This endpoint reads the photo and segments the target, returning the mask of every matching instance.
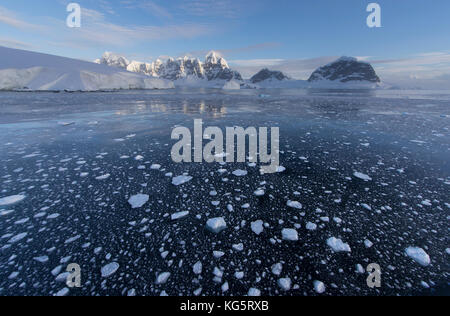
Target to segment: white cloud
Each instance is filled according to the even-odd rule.
[[[15,28],[24,30],[37,29],[42,29],[41,25],[37,25],[30,23],[22,18],[18,17],[15,13],[5,8],[0,6],[0,24],[5,24]]]

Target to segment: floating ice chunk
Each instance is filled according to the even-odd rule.
[[[174,177],[172,180],[172,184],[176,186],[178,186],[186,183],[192,180],[194,178],[190,176],[184,176],[184,175],[182,176]]]
[[[26,233],[21,233],[16,235],[9,240],[8,243],[13,244],[20,241],[21,240],[25,238],[28,234],[28,233],[24,232]]]
[[[277,283],[278,283],[279,287],[284,291],[289,291],[291,289],[291,285],[292,283],[290,278],[282,278],[280,279],[279,279]]]
[[[369,204],[363,203],[362,202],[361,206],[370,211],[372,210],[371,206],[367,205]]]
[[[273,274],[278,276],[281,275],[283,267],[281,263],[276,263],[278,264],[274,264],[271,268],[271,270]]]
[[[287,202],[287,206],[291,208],[300,209],[302,209],[302,204],[300,202],[294,201],[290,201],[290,200]]]
[[[1,211],[0,212],[0,216],[5,216],[10,214],[14,212],[14,210],[3,210]]]
[[[283,240],[292,241],[298,241],[298,232],[294,229],[283,229],[282,232],[282,236]]]
[[[327,245],[332,248],[334,252],[351,252],[351,249],[349,245],[345,243],[340,239],[334,238],[336,237],[332,237],[327,240]]]
[[[309,230],[311,230],[312,231],[317,229],[317,225],[313,223],[309,222],[306,224],[306,229]]]
[[[357,172],[355,172],[354,175],[355,177],[365,181],[372,181],[372,178],[369,176],[363,173]]]
[[[144,160],[144,157],[141,155],[137,155],[135,158],[136,161],[140,161]]]
[[[70,290],[68,288],[64,288],[62,289],[55,294],[56,297],[63,297],[67,295],[68,295]]]
[[[70,238],[65,241],[65,244],[69,244],[79,239],[80,237],[81,239],[81,235],[77,235],[75,236]]]
[[[236,272],[235,271],[234,277],[235,275],[235,278],[239,280],[243,279],[245,275],[244,272],[240,271]]]
[[[287,170],[286,169],[286,168],[282,166],[278,166],[276,169],[276,172],[278,173],[282,173]]]
[[[11,195],[13,196],[9,196],[1,198],[0,199],[0,206],[4,206],[14,204],[20,202],[25,199],[25,195]]]
[[[261,296],[261,291],[259,289],[255,288],[250,288],[248,294],[248,296],[253,297],[257,297]]]
[[[110,176],[110,174],[106,174],[96,177],[96,180],[105,180],[109,178]]]
[[[110,263],[101,268],[101,275],[103,278],[107,278],[116,273],[120,266],[117,262],[113,262],[111,263]]]
[[[183,212],[178,212],[171,215],[171,219],[174,220],[176,220],[184,218],[188,216],[189,215],[189,211],[181,211]]]
[[[198,262],[194,264],[193,269],[194,274],[199,275],[202,273],[203,266],[201,262],[199,260]]]
[[[213,218],[208,220],[206,226],[207,229],[212,232],[217,234],[218,233],[219,233],[227,228],[227,225],[223,217],[219,217],[217,218]]]
[[[220,251],[214,251],[213,254],[214,257],[218,259],[219,258],[223,257],[225,254],[224,252]]]
[[[240,244],[236,244],[232,245],[232,247],[235,251],[239,251],[240,252],[244,250],[244,246],[243,243],[238,243]]]
[[[367,248],[371,248],[373,245],[373,244],[370,240],[366,239],[364,242],[365,247]]]
[[[161,169],[161,165],[159,164],[152,164],[150,168],[150,169],[154,170],[158,170]]]
[[[139,194],[131,196],[128,202],[131,206],[133,209],[140,208],[146,204],[149,200],[149,195],[143,194]]]
[[[428,266],[431,262],[429,255],[421,248],[417,247],[408,247],[405,251],[406,254],[416,262],[421,265],[424,266]]]
[[[49,261],[49,257],[47,256],[38,256],[40,257],[35,257],[32,259],[40,263],[45,263]]]
[[[170,278],[171,274],[170,272],[165,272],[161,273],[157,276],[156,283],[158,285],[165,284],[168,280]]]
[[[245,176],[249,173],[248,172],[244,170],[237,170],[233,172],[233,175],[240,177]]]
[[[254,233],[258,235],[259,235],[263,232],[264,228],[263,226],[263,222],[262,220],[258,220],[256,221],[251,223],[251,228]]]
[[[356,267],[356,273],[360,274],[364,274],[365,272],[365,271],[362,265],[361,264],[357,264]]]
[[[450,254],[450,248],[446,248],[446,252],[449,256]]]
[[[320,281],[314,281],[313,286],[314,284],[314,291],[315,289],[316,293],[321,294],[325,292],[326,291],[326,287],[324,283]]]
[[[255,196],[260,197],[265,195],[265,191],[261,189],[259,189],[255,191],[254,194]]]

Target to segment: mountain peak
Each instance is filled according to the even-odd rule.
[[[358,61],[357,58],[344,56],[331,63],[317,69],[311,76],[308,81],[310,82],[325,81],[341,82],[342,83],[355,81],[377,83],[381,82],[374,69],[370,64],[366,62]]]

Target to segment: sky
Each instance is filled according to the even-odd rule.
[[[108,50],[125,56],[131,60],[150,62],[158,58],[189,56],[203,58],[211,50],[218,51],[234,69],[240,71],[246,79],[264,67],[282,71],[296,79],[306,79],[317,67],[332,61],[340,56],[353,56],[372,63],[382,80],[389,83],[412,87],[450,88],[450,0],[235,0],[47,0],[43,1],[25,0],[1,0],[0,5],[0,45],[92,61]],[[81,28],[69,28],[66,24],[67,13],[66,8],[70,2],[76,2],[82,7]],[[369,14],[366,10],[369,3],[377,1],[381,8],[381,28],[368,28],[366,21]]]

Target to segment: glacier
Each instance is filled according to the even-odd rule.
[[[3,47],[0,46],[0,90],[20,90],[43,91],[91,91],[114,90],[143,89],[169,89],[174,88],[174,84],[170,81],[159,78],[154,78],[130,72],[120,68],[109,67],[105,65],[62,57],[22,50]]]

